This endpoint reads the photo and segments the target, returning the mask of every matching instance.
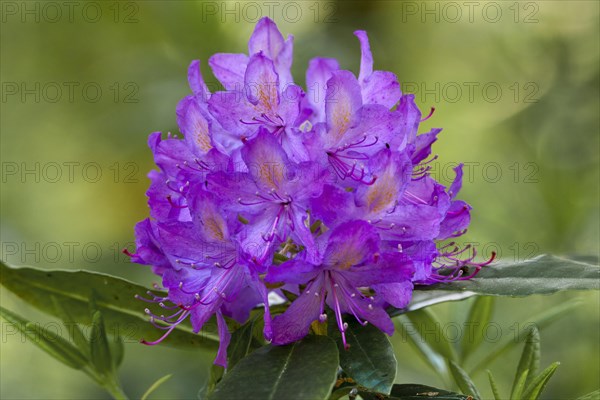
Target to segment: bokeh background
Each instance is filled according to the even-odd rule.
[[[295,35],[294,78],[302,84],[308,60],[316,56],[336,57],[344,68],[358,72],[360,49],[353,30],[368,30],[376,68],[396,72],[405,92],[413,92],[425,115],[432,106],[437,111],[420,129],[445,128],[434,150],[439,156],[432,172],[443,182],[450,180],[455,162],[468,163],[462,197],[474,206],[472,227],[464,240],[478,243],[483,256],[497,250],[503,260],[518,260],[544,253],[599,255],[599,1],[508,1],[486,2],[390,1],[204,2],[190,1],[74,2],[2,1],[0,52],[1,58],[1,258],[15,265],[27,264],[48,268],[82,268],[114,274],[147,284],[155,280],[147,268],[130,264],[120,249],[131,245],[134,224],[147,216],[145,192],[148,184],[146,174],[154,165],[145,138],[153,131],[176,132],[175,105],[187,94],[186,69],[191,60],[200,58],[205,79],[217,85],[205,61],[215,52],[247,52],[247,39],[260,15],[272,16],[284,34]],[[565,293],[521,299],[498,299],[493,321],[502,327],[502,335],[514,335],[513,325],[577,297],[582,303],[567,316],[542,332],[542,367],[558,359],[562,364],[546,392],[545,399],[570,399],[599,388],[599,297],[597,293]],[[66,368],[3,326],[0,353],[0,397],[4,399],[87,399],[108,397],[82,374]],[[153,398],[194,398],[205,380],[214,355],[203,351],[189,352],[128,343],[121,377],[125,390],[132,398],[139,397],[152,382],[170,372],[174,377],[155,392]],[[396,381],[443,385],[398,335],[393,338],[400,364]],[[505,390],[512,380],[519,353],[512,351],[490,366]],[[38,321],[50,321],[1,288],[1,305]],[[464,315],[468,301],[437,306],[433,309],[447,322]],[[489,396],[484,373],[475,379]],[[484,343],[491,350],[495,341]]]

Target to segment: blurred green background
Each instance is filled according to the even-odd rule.
[[[133,224],[146,217],[146,173],[154,166],[145,139],[153,131],[176,132],[175,105],[187,94],[186,69],[191,60],[200,58],[205,80],[215,83],[205,61],[215,52],[247,52],[246,41],[260,15],[272,16],[283,33],[295,35],[294,78],[304,84],[304,70],[312,56],[337,57],[343,68],[358,72],[360,49],[352,31],[365,28],[369,34],[376,68],[396,72],[406,92],[413,92],[425,115],[432,105],[437,111],[420,129],[445,128],[434,150],[441,157],[433,164],[435,177],[448,183],[454,162],[468,163],[462,197],[474,206],[472,226],[464,241],[477,242],[484,256],[495,250],[505,260],[524,259],[543,253],[599,255],[599,1],[403,2],[399,1],[197,2],[193,1],[73,2],[2,1],[0,56],[2,91],[0,123],[2,172],[1,209],[2,259],[16,265],[26,264],[51,268],[82,268],[111,273],[147,284],[156,280],[147,268],[130,264],[120,250],[133,240]],[[599,311],[600,299],[597,293],[565,293],[521,299],[499,299],[494,316],[504,335],[513,335],[512,325],[577,296],[583,301],[575,311],[542,332],[542,367],[558,359],[562,364],[546,392],[545,399],[573,398],[600,387]],[[77,399],[108,398],[89,379],[63,366],[8,329],[3,321],[0,364],[0,397],[4,399]],[[154,394],[154,398],[194,398],[205,379],[214,355],[200,351],[195,353],[129,343],[121,376],[125,390],[135,399],[157,378],[171,372],[176,375]],[[393,338],[400,364],[397,381],[442,385],[398,335]],[[513,351],[490,366],[504,387],[511,383],[519,353]],[[1,305],[38,321],[48,321],[1,288]],[[465,313],[467,302],[440,305],[434,309],[448,322]],[[475,380],[487,389],[485,373]]]

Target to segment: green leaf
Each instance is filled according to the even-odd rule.
[[[452,360],[456,360],[457,358],[455,350],[442,329],[442,324],[431,310],[427,309],[423,309],[407,313],[406,315],[412,324],[412,328],[417,330],[423,341],[428,343],[433,350],[447,359]]]
[[[454,292],[443,290],[415,290],[410,303],[405,309],[399,309],[391,307],[388,308],[388,314],[392,317],[404,314],[408,312],[417,310],[437,304],[452,301],[460,301],[477,295],[477,293],[471,292]],[[422,288],[418,286],[414,289]]]
[[[230,371],[226,374],[213,393],[208,397],[212,400],[253,399],[309,399],[314,400],[327,399],[336,380],[339,361],[337,347],[334,341],[324,336],[309,336],[302,340],[286,346],[279,346],[267,345],[257,350],[242,360]]]
[[[124,358],[124,344],[122,339],[120,336],[116,336],[111,340],[109,340],[109,344],[111,355],[113,359],[115,370],[121,365]]]
[[[528,400],[536,400],[544,389],[547,383],[554,373],[560,364],[560,362],[555,362],[548,367],[537,376],[527,387],[524,394],[522,398]]]
[[[471,307],[464,325],[468,328],[467,334],[463,335],[461,343],[462,354],[461,354],[463,362],[478,348],[482,341],[484,336],[484,331],[490,322],[493,311],[493,307],[495,299],[489,296],[481,296],[476,298]]]
[[[90,349],[88,341],[78,325],[73,319],[68,311],[64,309],[60,301],[54,296],[52,296],[53,304],[58,316],[63,322],[69,334],[70,339],[71,339],[82,353],[88,358],[90,357],[89,351]]]
[[[89,364],[84,354],[63,338],[46,330],[37,324],[32,323],[1,307],[0,308],[0,316],[16,328],[28,338],[33,343],[50,355],[64,364],[75,369],[83,369]]]
[[[113,370],[113,364],[105,328],[104,320],[100,311],[96,311],[93,316],[93,320],[90,338],[90,358],[95,369],[100,375],[109,375]]]
[[[347,387],[345,387],[337,389],[334,389],[330,396],[329,396],[327,400],[338,400],[344,397],[349,395],[352,391],[352,390],[356,390],[351,386]]]
[[[469,395],[473,395],[476,399],[480,399],[481,397],[478,390],[469,376],[460,366],[453,361],[449,359],[449,364],[451,373],[454,379],[461,391]]]
[[[527,380],[524,382],[524,386],[528,386],[529,384],[536,375],[539,368],[540,354],[540,339],[539,330],[534,326],[533,326],[526,337],[525,343],[521,357],[516,372],[512,389],[513,392],[524,370],[528,370]]]
[[[226,370],[221,366],[214,364],[210,367],[210,372],[208,380],[200,390],[198,394],[198,399],[202,400],[206,399],[215,389],[217,385],[221,380]]]
[[[336,341],[339,352],[340,365],[344,372],[361,386],[383,393],[390,393],[396,374],[397,363],[393,348],[387,336],[376,327],[370,324],[363,326],[353,318],[349,318],[345,335],[349,348],[345,350],[341,334],[336,324],[328,324],[329,336]]]
[[[406,315],[401,315],[395,323],[396,328],[401,334],[402,341],[409,339],[410,343],[415,347],[418,353],[434,372],[435,371],[442,380],[446,380],[448,371],[444,358],[432,348],[430,344],[423,339],[418,330],[414,329],[413,325]]]
[[[397,384],[393,386],[391,395],[403,400],[424,399],[427,394],[430,398],[449,400],[464,400],[468,399],[468,396],[428,386],[415,384]]]
[[[520,400],[522,399],[522,395],[525,385],[526,380],[529,374],[529,370],[524,370],[519,376],[512,388],[511,393],[510,400]]]
[[[600,390],[596,390],[596,391],[589,393],[576,399],[577,400],[600,400]]]
[[[490,384],[491,389],[495,400],[502,400],[498,387],[492,374],[490,370],[487,370],[487,372]]]
[[[252,319],[246,323],[232,334],[231,340],[227,350],[228,356],[228,368],[231,369],[241,360],[257,348],[261,347],[261,343],[256,339],[254,333],[255,323],[256,319]]]
[[[298,297],[298,295],[291,292],[287,290],[283,289],[281,289],[282,294],[286,297],[287,300],[291,302],[295,301]]]
[[[477,276],[469,280],[451,282],[416,288],[421,290],[468,291],[485,295],[508,296],[527,296],[537,294],[548,294],[566,290],[600,290],[600,268],[596,265],[592,265],[584,262],[548,255],[542,255],[531,260],[517,262],[501,263],[485,267],[481,270]]]
[[[482,360],[478,362],[476,366],[470,370],[472,375],[475,375],[481,371],[498,357],[522,342],[529,333],[529,329],[523,329],[518,332],[518,337],[508,336],[502,339],[499,343],[495,344],[493,348]],[[544,328],[570,312],[581,303],[577,298],[566,302],[543,313],[535,318],[528,318],[532,320],[528,325],[534,326],[540,330]]]
[[[387,395],[360,390],[359,393],[364,400],[422,400],[426,399],[449,400],[472,400],[472,397],[466,395],[460,394],[429,386],[417,384],[394,384],[389,396]]]
[[[160,386],[171,378],[173,374],[168,374],[160,378],[151,385],[142,396],[140,400],[147,400],[150,395],[151,394]]]
[[[42,311],[61,318],[53,302],[47,300],[54,296],[78,323],[91,324],[89,309],[90,299],[95,292],[97,309],[101,311],[106,322],[108,332],[116,336],[121,336],[128,342],[144,339],[150,340],[164,333],[150,324],[143,310],[146,308],[158,315],[165,313],[157,304],[144,302],[135,298],[136,295],[146,296],[147,288],[121,278],[90,271],[47,270],[29,267],[14,268],[0,261],[0,283],[25,301]],[[187,347],[216,349],[218,337],[216,333],[216,325],[210,321],[200,334],[193,334],[190,324],[182,323],[161,343],[177,347]]]

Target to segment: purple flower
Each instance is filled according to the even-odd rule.
[[[267,256],[273,256],[269,251],[277,244],[283,243],[288,237],[298,245],[304,246],[311,258],[317,257],[314,239],[307,223],[308,218],[308,200],[320,194],[324,182],[328,175],[326,170],[312,168],[313,164],[306,162],[296,164],[289,160],[285,152],[275,137],[264,128],[260,128],[254,139],[247,141],[241,151],[243,165],[247,171],[233,174],[222,172],[211,174],[207,181],[207,187],[218,193],[225,207],[228,211],[242,216],[248,223],[246,227],[246,237],[240,244],[246,248],[246,240],[255,245],[257,239],[261,238],[265,244],[259,249],[249,250],[260,264],[267,262]],[[310,185],[306,184],[310,178]]]
[[[248,318],[250,310],[262,301],[268,304],[266,287],[259,281],[258,274],[263,272],[239,246],[235,238],[236,223],[228,220],[220,213],[214,196],[206,191],[199,190],[186,197],[192,220],[180,221],[173,219],[162,222],[147,220],[141,222],[136,226],[137,244],[137,252],[132,261],[154,265],[154,272],[162,276],[164,286],[169,293],[167,298],[154,298],[164,309],[178,309],[168,317],[150,314],[153,323],[160,329],[166,330],[165,335],[153,342],[144,342],[148,344],[155,344],[160,342],[180,323],[189,316],[196,333],[212,315],[216,315],[221,341],[216,363],[226,366],[226,350],[230,337],[223,314],[243,323]],[[270,323],[265,326],[265,335],[271,337]],[[166,301],[175,303],[176,307],[164,305]],[[157,320],[164,324],[156,324]]]
[[[356,78],[350,71],[334,71],[328,81],[325,108],[325,122],[316,123],[313,132],[306,140],[313,160],[334,171],[341,180],[348,178],[369,185],[374,183],[377,178],[375,169],[370,168],[369,161],[378,151],[392,145],[396,147],[403,141],[403,134],[399,120],[400,114],[389,111],[385,106],[376,104],[363,104],[360,85]]]
[[[249,41],[248,54],[215,54],[207,62],[226,90],[211,94],[204,82],[197,59],[189,65],[188,80],[192,93],[180,101],[175,112],[182,138],[155,132],[148,139],[158,170],[149,172],[150,186],[147,192],[150,216],[135,227],[137,253],[130,254],[134,262],[152,266],[153,272],[161,277],[168,296],[145,299],[172,311],[168,316],[150,314],[151,320],[165,334],[148,345],[158,343],[188,317],[196,333],[215,315],[221,342],[215,363],[226,366],[229,339],[228,318],[244,324],[253,308],[264,307],[265,320],[264,338],[278,344],[293,342],[308,334],[314,322],[324,323],[330,310],[345,342],[344,313],[353,316],[362,324],[371,323],[390,335],[395,329],[385,309],[390,306],[403,308],[410,302],[413,286],[469,278],[487,263],[474,263],[475,251],[468,246],[462,249],[450,240],[465,233],[470,221],[470,205],[456,198],[462,184],[462,165],[455,168],[456,180],[447,188],[431,177],[431,145],[438,139],[440,128],[418,135],[419,123],[432,116],[433,110],[423,119],[412,95],[402,93],[394,73],[375,70],[366,32],[356,31],[361,50],[360,71],[357,77],[333,59],[317,57],[309,62],[306,74],[306,91],[295,83],[291,73],[293,38],[284,39],[271,19],[260,19]],[[285,312],[271,320],[268,294],[284,294],[284,290],[298,295]],[[463,276],[470,267],[475,267],[472,275]]]
[[[395,286],[378,294],[388,302],[403,307],[409,303],[412,286],[411,279],[414,271],[410,259],[399,252],[379,253],[379,238],[375,229],[366,221],[356,220],[346,222],[340,225],[328,235],[323,235],[321,240],[327,240],[327,247],[321,260],[315,263],[307,261],[301,256],[277,266],[270,266],[266,281],[272,283],[302,284],[306,286],[302,293],[282,315],[276,317],[273,322],[274,334],[273,342],[277,344],[286,344],[299,339],[307,334],[311,323],[316,320],[323,322],[327,319],[325,304],[331,308],[345,344],[345,330],[347,326],[342,319],[342,313],[352,314],[362,324],[369,322],[390,335],[394,332],[394,326],[389,316],[376,302],[374,297],[366,288],[375,286],[386,287],[391,284],[404,285],[408,290],[394,291]]]

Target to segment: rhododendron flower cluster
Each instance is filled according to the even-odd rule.
[[[288,344],[308,334],[312,323],[337,323],[345,344],[344,313],[364,324],[371,323],[390,336],[395,329],[385,307],[407,307],[414,286],[467,278],[466,267],[475,266],[475,273],[483,264],[473,263],[474,252],[468,248],[461,249],[445,240],[463,234],[470,222],[470,205],[455,198],[461,187],[462,167],[456,167],[456,178],[448,189],[429,175],[431,148],[441,129],[417,134],[422,117],[412,95],[403,95],[394,73],[375,70],[366,32],[355,31],[362,52],[358,77],[341,67],[334,58],[313,58],[306,72],[306,90],[296,84],[291,74],[293,37],[284,38],[272,20],[260,19],[249,41],[248,54],[214,54],[207,62],[225,89],[211,94],[202,76],[199,61],[192,61],[187,74],[192,94],[182,99],[177,108],[177,121],[183,137],[153,133],[148,141],[159,170],[150,172],[149,217],[136,225],[137,251],[131,255],[133,262],[151,265],[169,294],[165,298],[153,296],[152,300],[173,311],[169,316],[150,315],[152,322],[166,333],[153,344],[162,340],[181,322],[189,317],[196,333],[213,315],[217,318],[220,346],[215,363],[226,366],[226,349],[230,339],[225,317],[244,323],[254,307],[264,307],[264,337],[276,344]],[[295,299],[283,314],[272,317],[269,310],[269,295],[273,293]]]

